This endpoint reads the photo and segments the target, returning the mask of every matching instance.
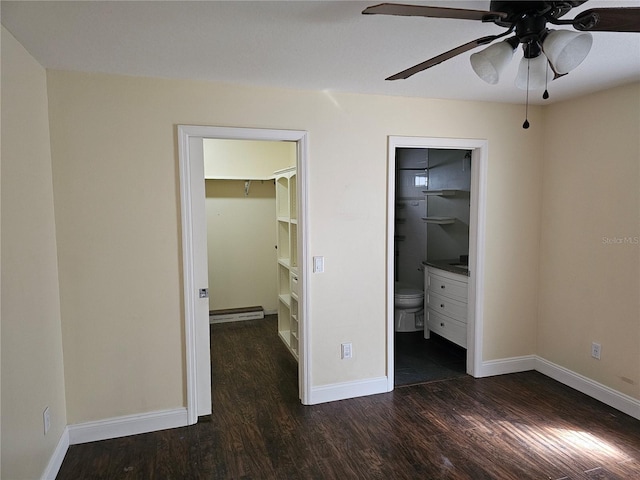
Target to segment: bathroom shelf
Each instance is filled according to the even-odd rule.
[[[455,217],[438,217],[432,216],[434,217],[422,217],[422,218],[426,223],[431,224],[446,225],[455,223]]]
[[[443,189],[441,190],[423,190],[424,195],[427,196],[455,196],[460,194],[461,193],[468,193],[465,191],[453,189]]]

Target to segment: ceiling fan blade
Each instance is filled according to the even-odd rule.
[[[640,32],[640,7],[621,7],[619,8],[598,8],[590,9],[580,13],[573,21],[573,27],[578,30],[583,31],[634,32]]]
[[[497,12],[478,10],[451,8],[400,4],[384,3],[366,8],[362,13],[367,14],[399,15],[402,16],[419,16],[437,18],[445,18],[470,20],[491,21],[495,19],[503,18],[508,15],[503,12]]]
[[[436,65],[444,61],[482,45],[486,45],[502,35],[494,35],[480,38],[459,46],[453,49],[412,67],[387,78],[386,80],[392,80],[405,79],[413,75]]]

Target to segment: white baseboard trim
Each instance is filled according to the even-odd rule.
[[[528,371],[535,369],[535,355],[524,356],[507,358],[482,362],[479,371],[474,372],[474,376],[477,378]]]
[[[308,405],[312,405],[334,401],[376,394],[385,393],[388,391],[388,381],[387,376],[351,382],[347,382],[325,385],[317,387],[312,387]]]
[[[112,418],[108,419],[71,425],[68,426],[69,438],[70,445],[78,444],[107,439],[115,438],[184,426],[188,425],[187,408],[182,408],[158,411]]]
[[[561,383],[577,390],[630,416],[640,420],[640,401],[636,399],[597,382],[584,376],[553,363],[541,357],[536,357],[536,366],[535,370]]]
[[[52,456],[50,458],[46,468],[42,475],[41,480],[55,480],[66,454],[70,444],[69,441],[69,432],[68,427],[65,427]]]
[[[42,480],[51,480],[55,479],[70,445],[126,436],[184,426],[188,425],[187,408],[173,409],[119,417],[92,422],[70,425],[65,428],[42,476]],[[561,383],[577,390],[640,421],[640,401],[536,355],[529,355],[483,362],[476,378],[535,370]],[[309,405],[311,405],[387,392],[388,382],[387,376],[363,380],[326,385],[312,388]]]
[[[479,371],[474,372],[476,378],[535,370],[565,385],[575,389],[601,402],[635,418],[640,420],[640,401],[597,382],[589,378],[558,365],[536,355],[527,355],[529,356],[516,357],[486,361],[481,364]]]

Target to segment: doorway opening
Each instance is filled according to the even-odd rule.
[[[409,137],[390,137],[388,159],[387,302],[387,375],[389,392],[396,386],[467,374],[475,376],[481,364],[482,327],[482,296],[484,256],[484,226],[487,142],[483,140]]]
[[[307,179],[306,175],[307,157],[307,133],[303,131],[196,126],[179,125],[178,129],[183,263],[186,369],[187,415],[189,424],[196,423],[198,416],[211,414],[211,381],[210,356],[206,207],[205,209],[204,139],[294,142],[296,146],[296,166],[298,173],[297,203],[299,213],[297,247],[301,267],[307,263]],[[299,354],[298,359],[299,396],[303,404],[309,399],[310,378],[308,330],[307,299],[307,273],[305,268],[300,268],[298,284],[299,294]]]
[[[275,172],[287,168],[296,168],[296,142],[286,141],[224,140],[206,138],[204,144],[208,274],[210,323],[224,323],[260,319],[278,313],[277,256],[277,213]]]
[[[394,282],[395,376],[395,387],[459,377],[466,375],[466,350],[467,298],[469,242],[471,167],[471,154],[470,150],[409,148],[397,148],[396,154],[395,232],[394,238],[395,262]],[[429,287],[430,278],[445,288],[435,292]],[[459,288],[459,292],[451,291],[452,287]]]

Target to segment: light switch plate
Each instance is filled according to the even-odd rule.
[[[316,273],[323,273],[324,271],[324,257],[322,256],[314,256],[313,259],[313,272]]]

